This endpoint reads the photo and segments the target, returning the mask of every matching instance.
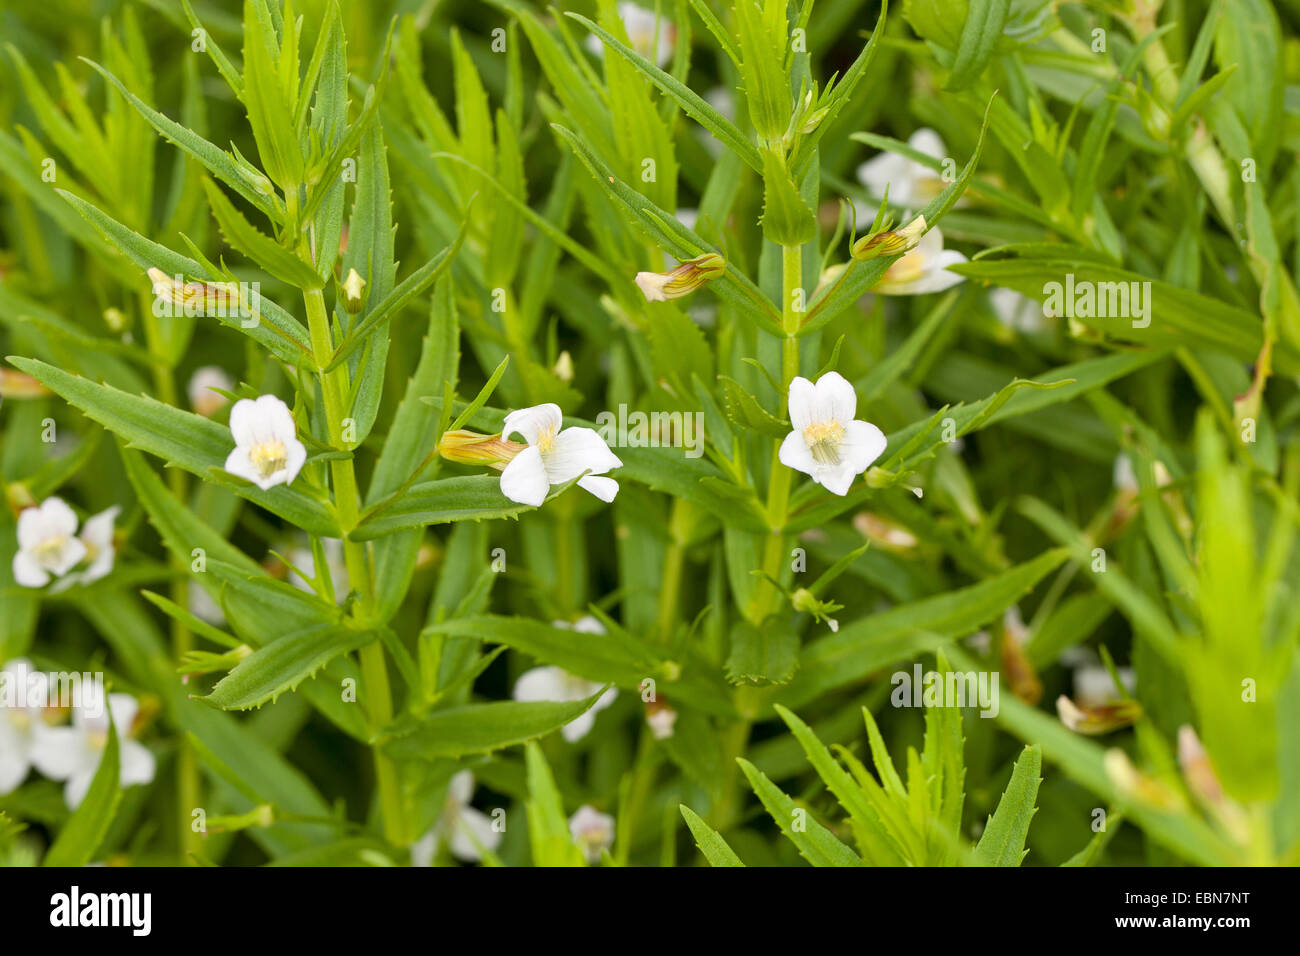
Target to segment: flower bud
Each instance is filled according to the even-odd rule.
[[[36,398],[52,394],[41,383],[31,376],[21,372],[7,369],[0,369],[0,398]]]
[[[1138,700],[1125,699],[1098,706],[1077,706],[1067,695],[1060,695],[1056,703],[1058,715],[1065,726],[1075,732],[1091,736],[1102,735],[1132,725],[1143,712]]]
[[[505,439],[500,435],[486,435],[466,430],[457,430],[444,433],[437,446],[438,454],[445,459],[456,463],[475,466],[485,466],[501,470],[521,451],[528,445]]]
[[[1126,798],[1164,812],[1177,812],[1186,809],[1186,802],[1182,795],[1162,781],[1139,771],[1124,752],[1115,747],[1106,751],[1103,760],[1104,770],[1112,785]]]
[[[351,314],[359,313],[363,305],[363,290],[366,282],[353,267],[348,273],[341,287],[345,309]]]
[[[865,261],[879,257],[895,256],[908,252],[918,245],[927,228],[927,224],[924,216],[919,216],[903,228],[864,236],[856,241],[851,248],[851,255],[854,260]]]
[[[666,273],[639,272],[634,279],[648,301],[666,301],[681,298],[695,291],[705,283],[725,273],[726,261],[717,253],[708,253],[681,263],[678,267]]]

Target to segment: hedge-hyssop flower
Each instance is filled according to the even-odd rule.
[[[500,486],[503,494],[512,501],[536,507],[544,502],[551,485],[563,484],[587,472],[578,482],[579,486],[606,502],[613,501],[618,491],[618,482],[601,475],[623,464],[594,429],[583,427],[562,428],[562,412],[558,405],[548,403],[513,411],[505,417],[502,435],[505,439],[516,433],[524,437],[529,446],[511,460],[502,473]]]
[[[866,470],[883,452],[888,442],[878,426],[854,419],[856,408],[856,394],[851,384],[836,372],[828,372],[815,383],[798,376],[791,381],[788,399],[790,420],[794,430],[783,441],[779,453],[781,464],[807,474],[833,494],[845,495],[856,476]]]
[[[76,536],[78,520],[72,509],[61,498],[49,497],[37,507],[27,508],[19,514],[17,525],[18,550],[13,559],[12,568],[15,581],[23,587],[38,588],[47,584],[52,577],[62,577],[87,555],[87,545]]]
[[[944,291],[963,281],[965,277],[947,270],[949,266],[968,262],[967,257],[960,252],[945,249],[942,233],[938,228],[931,228],[914,248],[891,265],[880,280],[872,288],[873,292],[889,295],[918,295]]]
[[[230,429],[237,445],[225,462],[225,471],[256,483],[263,491],[279,484],[291,484],[306,460],[306,449],[296,436],[296,426],[288,406],[274,395],[262,395],[256,400],[242,399],[233,406],[230,417]]]
[[[432,865],[439,846],[445,841],[453,857],[465,862],[476,862],[483,858],[480,846],[489,851],[495,851],[501,840],[501,832],[493,828],[493,820],[470,804],[476,783],[471,771],[465,770],[458,772],[451,777],[442,809],[432,828],[411,847],[412,865],[419,867],[427,867]]]
[[[140,706],[135,698],[126,694],[109,694],[107,708],[102,707],[102,701],[83,701],[81,706],[72,708],[72,726],[41,730],[39,770],[49,778],[66,780],[64,795],[68,807],[74,809],[81,803],[90,787],[108,742],[110,714],[118,733],[120,762],[120,786],[151,783],[155,774],[155,758],[148,748],[127,736]]]

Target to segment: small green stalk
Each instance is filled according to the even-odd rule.
[[[320,376],[330,443],[336,450],[345,448],[343,436],[347,397],[350,393],[347,364],[342,364],[331,372],[323,372],[334,352],[328,315],[321,290],[303,292],[314,359]],[[352,459],[333,459],[330,463],[335,509],[344,538],[344,554],[350,582],[360,595],[362,614],[372,615],[375,605],[374,586],[365,545],[348,537],[359,521],[361,502]],[[392,720],[393,712],[386,660],[380,643],[374,641],[359,652],[368,718],[372,729],[377,730]],[[374,757],[385,837],[394,845],[401,846],[409,842],[405,821],[405,814],[395,767],[390,759],[375,748]]]

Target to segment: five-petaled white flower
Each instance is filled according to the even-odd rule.
[[[541,666],[527,671],[518,678],[513,689],[513,699],[523,702],[555,701],[559,702],[583,700],[598,691],[602,685],[571,674],[556,666]],[[610,687],[588,710],[561,728],[566,741],[574,742],[585,736],[593,728],[597,712],[611,705],[617,697],[617,688]],[[571,624],[565,621],[554,621],[552,626],[598,635],[606,634],[606,630],[599,620],[591,616],[585,616]]]
[[[594,429],[583,427],[562,428],[562,412],[556,404],[546,404],[517,410],[505,416],[502,437],[507,438],[518,432],[529,446],[515,456],[501,473],[500,490],[510,500],[536,507],[544,502],[551,484],[563,484],[589,471],[577,484],[603,501],[613,501],[618,491],[618,482],[601,475],[623,464]]]
[[[815,383],[798,376],[790,382],[788,405],[793,430],[782,443],[779,453],[780,463],[807,474],[833,494],[845,495],[856,476],[866,470],[884,451],[887,441],[879,428],[867,422],[854,419],[857,397],[852,385],[837,372],[828,372]]]
[[[482,859],[481,847],[494,852],[501,839],[501,833],[494,828],[492,819],[469,804],[476,785],[471,771],[465,770],[453,775],[449,783],[447,795],[440,813],[432,828],[411,847],[412,865],[419,867],[431,866],[440,845],[445,840],[452,855],[465,862],[476,862]]]
[[[288,406],[275,395],[262,395],[256,400],[242,399],[233,406],[230,417],[230,428],[236,444],[225,463],[225,471],[255,483],[264,491],[280,483],[291,484],[306,460],[306,449],[296,436],[296,425]]]
[[[872,287],[872,291],[889,295],[917,295],[943,291],[963,281],[965,277],[949,271],[948,266],[968,262],[967,257],[958,251],[944,249],[942,232],[935,226],[923,236],[918,245],[892,264],[878,282]]]
[[[615,821],[612,816],[598,811],[589,805],[582,805],[569,820],[569,827],[571,835],[582,851],[587,863],[598,863],[603,852],[612,845],[615,829]]]
[[[886,152],[858,166],[857,177],[874,198],[883,197],[888,186],[888,202],[893,209],[914,210],[923,206],[942,192],[946,184],[939,174],[929,167],[905,156],[891,152]],[[908,140],[908,145],[914,150],[938,159],[946,156],[944,142],[933,129],[923,128],[916,131]],[[869,206],[858,206],[859,218],[873,218],[877,210]]]
[[[44,587],[53,577],[61,577],[87,556],[87,544],[76,536],[78,520],[72,509],[61,498],[49,497],[38,507],[27,508],[19,514],[17,525],[18,550],[13,559],[12,568],[15,581],[22,586],[32,588]]]
[[[128,694],[109,694],[107,709],[103,705],[102,696],[84,700],[72,708],[72,726],[43,729],[40,734],[41,761],[38,767],[45,776],[65,781],[64,798],[69,808],[75,809],[84,798],[100,765],[108,740],[110,715],[118,734],[120,765],[119,781],[122,787],[152,782],[155,774],[155,757],[147,747],[128,736],[139,707],[137,700]]]

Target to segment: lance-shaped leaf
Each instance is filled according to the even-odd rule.
[[[513,518],[534,508],[508,499],[500,492],[500,478],[491,474],[449,478],[416,484],[393,502],[376,506],[369,517],[365,517],[351,535],[354,540],[367,540],[380,537],[404,529],[465,520]]]
[[[83,867],[92,860],[111,825],[121,799],[119,741],[118,732],[110,717],[108,740],[91,784],[82,802],[62,829],[44,860],[45,867]]]
[[[324,282],[313,267],[302,260],[295,253],[259,231],[245,219],[211,180],[206,178],[203,182],[213,214],[228,244],[274,277],[303,290],[322,289]]]
[[[147,396],[137,396],[72,375],[38,360],[13,357],[9,360],[133,447],[140,449],[207,480],[224,474],[224,461],[235,444],[228,430],[204,417],[169,406]],[[331,537],[341,537],[336,521],[321,502],[283,484],[265,491],[232,477],[230,486],[237,494],[274,512],[309,533]]]
[[[679,809],[696,841],[697,845],[712,867],[741,867],[745,865],[721,836],[693,811],[684,805],[679,805]]]
[[[851,849],[778,788],[751,763],[743,759],[737,761],[758,797],[784,835],[794,843],[802,856],[815,866],[852,867],[866,866],[863,860]]]
[[[605,692],[604,688],[584,700],[568,702],[528,702],[506,701],[467,705],[435,711],[422,717],[406,715],[382,730],[375,740],[387,754],[400,759],[419,759],[454,758],[472,754],[487,753],[540,737],[558,730],[590,709]]]
[[[320,625],[285,635],[259,649],[243,660],[201,700],[223,710],[245,710],[275,701],[280,694],[292,690],[340,655],[355,650],[375,640],[377,634],[345,625]]]
[[[970,86],[982,73],[992,57],[1008,15],[1010,0],[970,0],[968,10],[948,85],[949,90],[961,90]]]
[[[994,813],[989,819],[975,851],[976,861],[985,866],[1019,866],[1027,852],[1025,844],[1031,822],[1036,810],[1036,798],[1040,782],[1041,752],[1037,747],[1027,746],[1014,766],[1011,779]]]

